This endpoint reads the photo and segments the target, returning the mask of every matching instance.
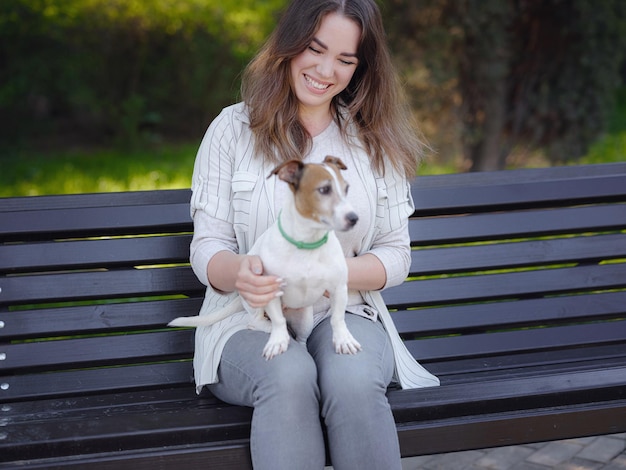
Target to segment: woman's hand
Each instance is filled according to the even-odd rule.
[[[263,274],[263,265],[261,259],[257,256],[249,256],[243,255],[241,259],[235,282],[235,288],[246,302],[253,308],[262,308],[275,298],[283,295],[282,289],[283,280],[277,277]]]
[[[261,259],[257,256],[244,255],[236,254],[227,250],[216,253],[211,259],[207,267],[207,275],[212,288],[224,292],[232,292],[237,290],[246,302],[254,308],[261,308],[268,304],[271,300],[282,295],[283,280],[275,276],[265,275]]]

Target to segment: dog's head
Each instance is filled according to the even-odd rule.
[[[337,157],[327,156],[322,164],[306,164],[297,160],[292,160],[284,163],[275,168],[269,176],[276,175],[282,180],[288,183],[294,195],[296,209],[303,217],[318,222],[330,229],[341,231],[346,231],[352,228],[359,219],[347,199],[348,185],[341,175],[341,171],[347,168],[343,162]]]

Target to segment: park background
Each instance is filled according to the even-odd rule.
[[[7,196],[179,188],[189,187],[195,153],[206,127],[223,107],[238,100],[240,72],[270,32],[287,0],[2,0],[0,8],[0,197]],[[417,121],[432,148],[417,173],[426,174],[618,161],[626,160],[626,2],[622,0],[380,0],[390,46]]]

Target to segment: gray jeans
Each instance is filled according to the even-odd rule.
[[[328,318],[320,323],[310,336],[306,347],[292,340],[286,352],[268,361],[263,358],[261,352],[268,338],[266,333],[248,330],[236,333],[227,343],[223,352],[218,372],[219,383],[208,386],[211,392],[224,401],[235,404],[254,407],[251,432],[251,450],[253,465],[256,470],[305,469],[322,469],[325,464],[325,448],[321,420],[325,423],[328,432],[329,452],[335,470],[360,469],[385,470],[402,469],[396,427],[385,393],[393,375],[394,363],[390,342],[381,324],[352,314],[346,314],[347,326],[364,350],[355,355],[342,355],[335,353],[332,343],[332,332]]]

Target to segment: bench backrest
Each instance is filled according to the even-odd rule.
[[[165,324],[177,315],[195,315],[199,309],[204,290],[189,267],[188,260],[192,226],[189,213],[189,190],[39,197],[0,200],[0,316],[3,359],[0,363],[0,400],[58,396],[153,387],[188,385],[191,375],[192,332],[167,329]]]
[[[506,369],[535,370],[568,361],[584,366],[588,352],[608,366],[626,357],[626,164],[425,177],[417,178],[412,189],[417,209],[409,225],[414,247],[410,281],[383,292],[410,351],[445,382],[477,379]],[[0,402],[169,387],[190,387],[192,374],[193,330],[168,329],[165,324],[176,316],[197,314],[205,291],[188,266],[188,250],[192,228],[188,207],[190,193],[186,190],[163,191],[0,199]]]
[[[411,274],[408,282],[383,292],[388,305],[396,310],[394,319],[411,352],[446,382],[480,380],[502,374],[519,376],[558,369],[565,363],[572,368],[623,366],[626,361],[626,164],[598,165],[418,178],[413,190],[417,210],[409,225],[414,246]]]

